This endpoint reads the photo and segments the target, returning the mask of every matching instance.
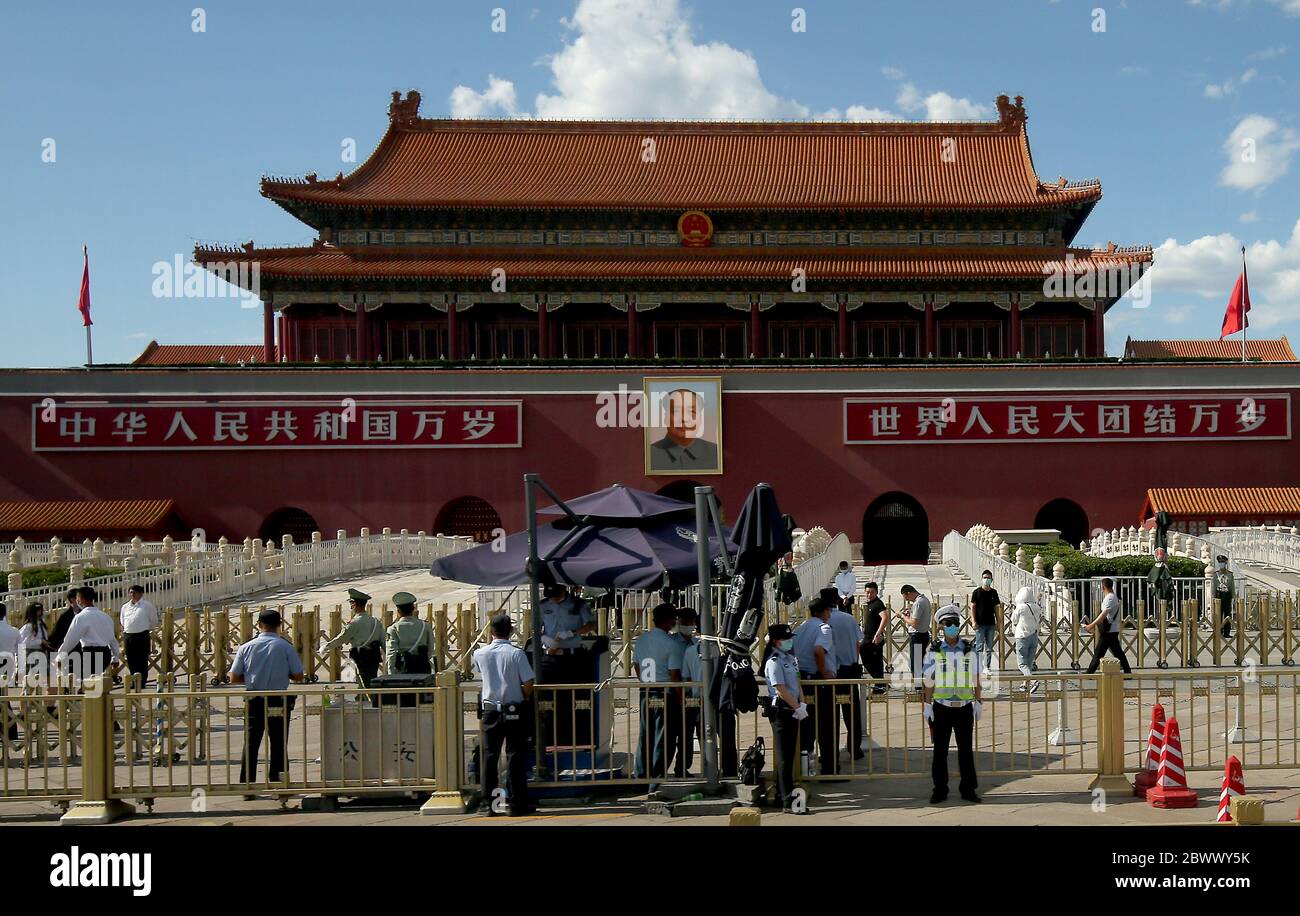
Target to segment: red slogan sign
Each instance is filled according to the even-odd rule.
[[[522,401],[360,401],[349,399],[282,401],[142,401],[118,403],[76,401],[33,404],[33,447],[34,451],[320,449],[353,449],[522,448]]]
[[[888,398],[845,398],[844,403],[844,443],[850,445],[949,443],[980,443],[1150,441],[1214,441],[1291,439],[1290,402],[1289,394],[1243,395],[1213,394],[1134,397],[1130,396],[1026,397]]]

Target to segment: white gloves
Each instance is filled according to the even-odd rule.
[[[933,705],[930,703],[923,703],[923,715],[926,721],[933,723],[934,717]]]
[[[806,703],[801,702],[798,708],[793,712],[793,717],[797,722],[807,718],[809,714]]]
[[[547,649],[552,649],[557,648],[558,644],[555,638],[548,635],[543,635],[541,641],[543,647]]]
[[[566,640],[574,636],[574,632],[569,630],[556,631],[555,637],[558,641]]]
[[[982,701],[973,701],[972,705],[974,718],[977,722],[980,719],[982,710]]]

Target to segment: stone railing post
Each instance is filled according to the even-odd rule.
[[[9,573],[16,573],[22,569],[22,554],[19,549],[15,548],[9,552],[8,569]]]
[[[1045,577],[1044,560],[1041,554],[1037,554],[1034,558],[1032,571],[1034,576],[1040,578]]]
[[[369,527],[363,527],[360,529],[359,544],[359,571],[363,572],[370,569],[370,531]]]
[[[79,586],[84,582],[83,568],[82,564],[74,563],[69,566],[69,587],[74,587]]]
[[[313,531],[311,537],[310,572],[311,578],[314,580],[318,577],[322,545],[321,533],[318,531]]]
[[[346,541],[347,537],[345,529],[337,529],[336,534],[336,541],[338,557],[338,566],[336,574],[341,577],[345,576],[347,571],[346,564]]]
[[[1132,794],[1132,785],[1124,775],[1125,736],[1124,731],[1124,675],[1118,660],[1110,657],[1103,660],[1101,668],[1101,680],[1097,695],[1098,748],[1097,773],[1090,781],[1088,787],[1090,792],[1099,789],[1106,793],[1115,793],[1116,797]]]
[[[260,590],[265,584],[265,563],[263,542],[259,538],[250,540],[249,559],[253,567],[256,585]]]
[[[15,555],[18,564],[18,568],[21,568],[25,560],[24,552],[25,544],[24,538],[16,537],[13,542],[13,546],[10,555],[11,570]]]
[[[392,556],[392,531],[391,527],[383,527],[381,535],[381,548],[380,565],[385,568],[392,566],[394,563]],[[405,560],[405,556],[401,559]]]
[[[111,678],[106,675],[85,682],[85,693],[79,700],[82,704],[81,718],[82,724],[82,795],[80,800],[72,803],[61,819],[61,823],[76,824],[105,824],[133,814],[135,810],[134,806],[112,797],[114,774],[113,700],[111,693]]]
[[[57,537],[52,537],[50,543],[51,550],[50,552],[52,565],[61,565],[64,561],[64,552],[61,540]]]

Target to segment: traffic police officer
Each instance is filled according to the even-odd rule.
[[[371,596],[355,588],[350,588],[348,592],[350,605],[354,615],[341,633],[326,642],[322,648],[322,652],[328,652],[344,643],[350,644],[349,656],[356,667],[358,680],[363,688],[368,688],[371,682],[377,675],[380,664],[383,659],[385,630],[382,623],[369,612],[368,607]],[[370,695],[371,704],[378,706],[378,695]]]
[[[286,691],[290,682],[303,682],[304,668],[294,646],[280,635],[281,616],[276,609],[264,609],[257,615],[258,636],[239,647],[235,655],[230,674],[231,684],[245,685],[248,691]],[[255,782],[259,752],[263,734],[269,729],[270,757],[267,773],[268,781],[275,784],[284,770],[288,728],[295,698],[291,696],[258,695],[248,698],[245,715],[246,737],[240,772],[240,782]]]
[[[404,591],[395,594],[392,599],[399,617],[385,632],[387,673],[424,674],[432,673],[432,648],[431,628],[415,614],[417,599],[413,594]]]
[[[1221,636],[1225,639],[1231,638],[1231,633],[1233,614],[1233,605],[1235,594],[1235,577],[1228,567],[1228,556],[1219,554],[1216,558],[1216,568],[1213,574],[1213,597],[1218,600],[1222,622]]]
[[[809,616],[793,633],[793,649],[802,680],[834,680],[837,674],[835,640],[834,633],[829,621],[831,613],[839,604],[838,594],[834,588],[824,590],[808,604]],[[802,720],[801,731],[802,750],[811,756],[814,744],[818,745],[821,775],[830,775],[836,773],[838,761],[838,725],[834,703],[834,685],[816,685],[813,695],[813,718]]]
[[[769,627],[763,669],[767,686],[769,702],[765,711],[772,727],[774,766],[777,778],[776,789],[776,804],[784,810],[790,811],[794,793],[794,760],[800,721],[808,717],[808,710],[802,693],[798,664],[793,651],[792,634],[789,625],[777,623]]]
[[[502,614],[493,618],[490,625],[494,641],[475,651],[472,657],[472,666],[482,679],[480,710],[481,744],[483,751],[480,773],[482,803],[487,806],[489,815],[496,813],[492,809],[493,796],[498,786],[498,773],[501,750],[504,742],[507,761],[507,802],[511,816],[529,813],[526,779],[526,743],[531,722],[526,703],[533,693],[534,673],[524,651],[508,642],[513,629],[509,615]]]
[[[923,715],[930,725],[934,749],[932,772],[934,787],[930,804],[941,804],[948,796],[948,752],[951,736],[956,735],[960,776],[959,790],[962,799],[977,803],[981,801],[975,791],[977,784],[973,751],[973,729],[981,714],[980,662],[969,641],[959,638],[962,620],[961,610],[956,604],[951,604],[938,611],[937,619],[943,637],[935,641],[925,659],[924,674]]]

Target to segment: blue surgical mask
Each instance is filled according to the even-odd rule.
[[[790,640],[781,640],[776,643],[778,650],[784,652],[788,652],[790,648],[791,642]]]
[[[991,587],[993,583],[992,578],[984,577],[982,582],[985,587]]]
[[[945,635],[949,638],[954,638],[958,636],[960,632],[960,625],[945,625],[944,630]]]

